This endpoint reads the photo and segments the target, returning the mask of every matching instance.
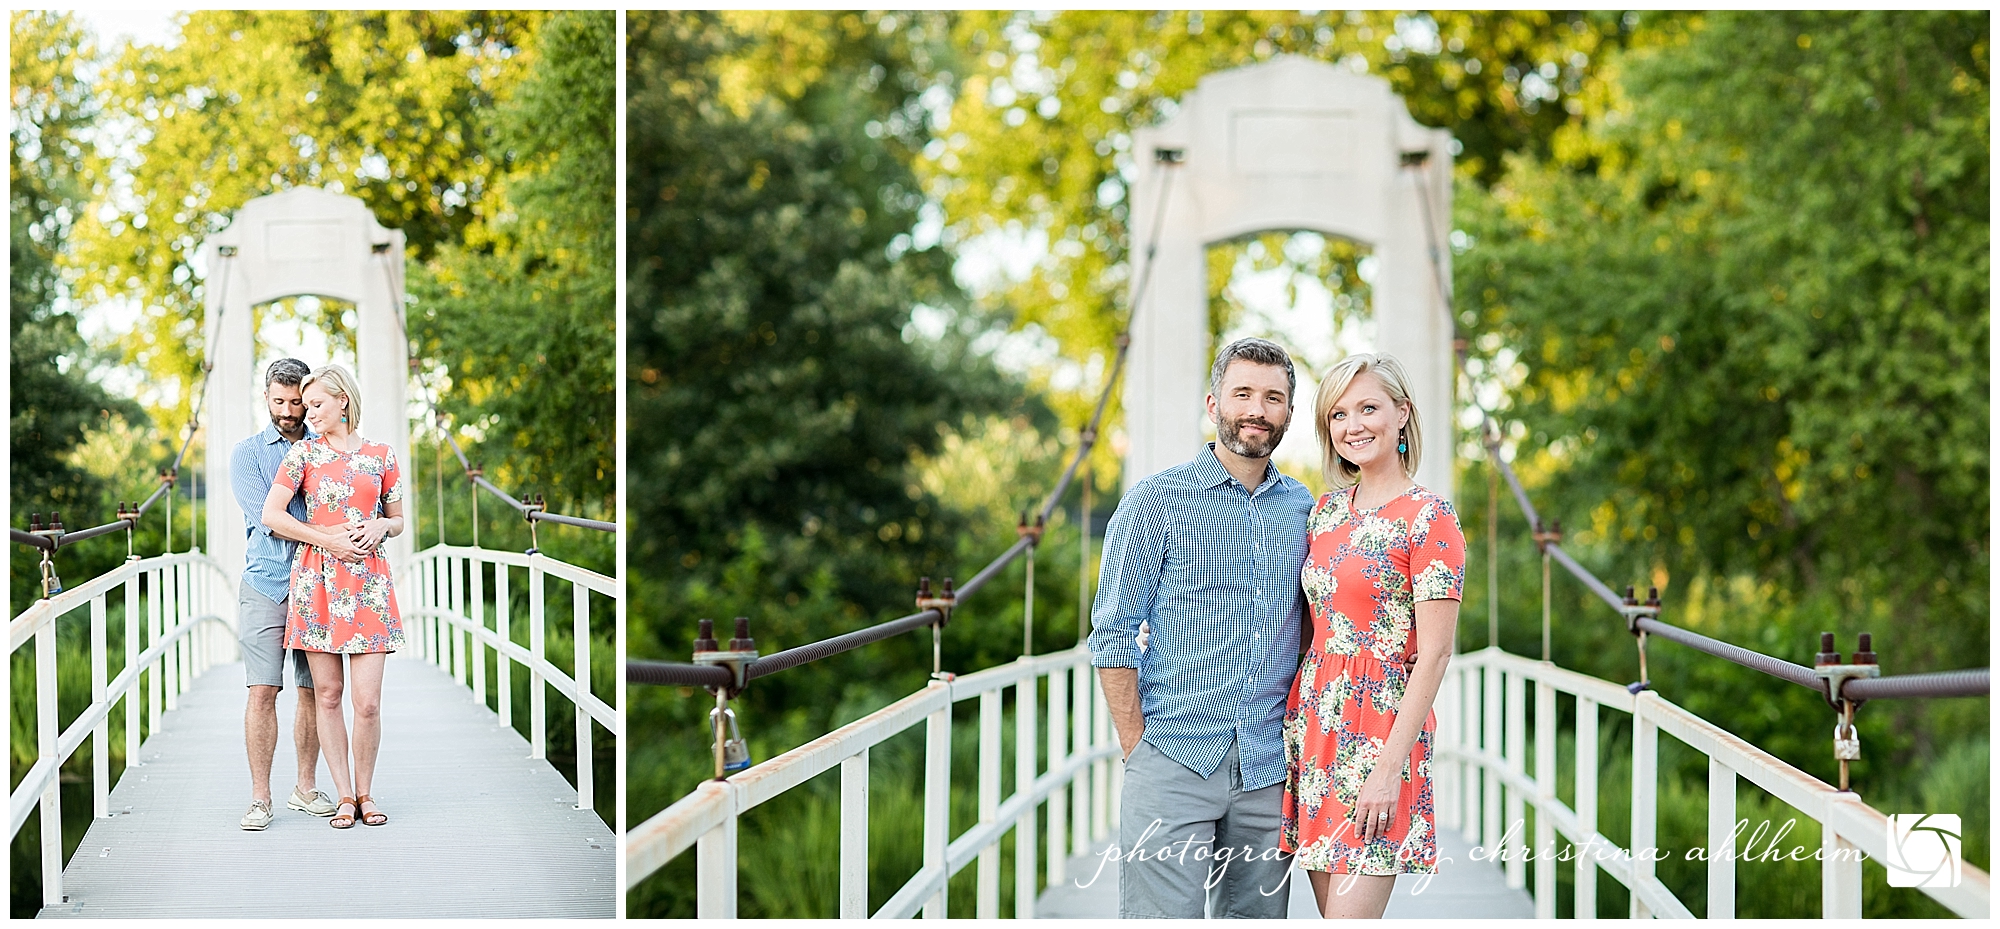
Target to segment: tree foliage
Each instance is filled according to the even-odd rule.
[[[1989,117],[1987,14],[1715,14],[1664,23],[1660,46],[1623,56],[1617,93],[1598,100],[1586,121],[1558,135],[1552,160],[1516,160],[1489,197],[1465,190],[1463,222],[1476,243],[1458,259],[1460,306],[1482,335],[1486,373],[1521,377],[1508,414],[1532,428],[1522,454],[1549,479],[1538,493],[1583,532],[1577,541],[1615,543],[1634,574],[1747,574],[1799,592],[1826,591],[1847,617],[1893,614],[1898,670],[1958,666],[1985,648],[1988,549]]]

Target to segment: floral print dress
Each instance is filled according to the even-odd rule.
[[[289,598],[285,647],[316,652],[350,654],[401,651],[406,643],[391,582],[391,568],[378,549],[357,563],[338,560],[316,545],[300,544],[295,553]],[[349,521],[376,517],[387,505],[405,499],[398,461],[387,444],[365,442],[353,453],[335,447],[323,436],[293,444],[274,478],[274,485],[302,491],[308,511],[307,522],[320,527],[340,527]]]
[[[1409,679],[1406,663],[1415,653],[1414,606],[1418,600],[1461,599],[1466,544],[1451,502],[1415,485],[1376,509],[1356,512],[1353,487],[1322,496],[1308,520],[1308,555],[1302,570],[1302,585],[1312,620],[1312,640],[1290,693],[1284,727],[1288,775],[1282,802],[1281,847],[1307,869],[1343,874],[1435,873],[1438,859],[1432,777],[1435,713],[1428,716],[1401,772],[1401,790],[1386,834],[1363,844],[1348,817],[1362,787],[1384,751]]]

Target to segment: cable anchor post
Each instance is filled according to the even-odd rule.
[[[933,670],[932,679],[948,681],[956,676],[942,671],[941,654],[942,629],[949,623],[956,601],[953,578],[949,577],[944,578],[941,593],[933,595],[929,576],[921,576],[915,602],[919,611],[936,610],[940,617],[932,624],[933,634]]]
[[[1832,632],[1821,632],[1820,650],[1815,656],[1814,673],[1826,681],[1827,691],[1824,697],[1837,714],[1833,737],[1834,756],[1839,765],[1839,790],[1850,793],[1850,763],[1861,758],[1859,734],[1853,722],[1856,709],[1865,701],[1848,698],[1842,692],[1847,681],[1879,677],[1880,671],[1876,653],[1872,649],[1872,634],[1864,632],[1858,636],[1858,649],[1848,663],[1842,661]]]
[[[527,522],[531,537],[531,547],[525,552],[530,555],[539,554],[536,513],[546,512],[547,507],[545,497],[539,493],[532,495],[524,495],[521,500],[523,508],[523,517]]]
[[[1627,685],[1627,691],[1635,695],[1651,688],[1647,658],[1647,632],[1639,625],[1642,619],[1657,619],[1660,613],[1661,605],[1657,587],[1649,588],[1648,600],[1642,604],[1636,600],[1634,587],[1628,585],[1623,596],[1620,611],[1626,618],[1628,629],[1636,638],[1639,664],[1639,680]]]
[[[713,619],[700,619],[692,657],[694,664],[719,667],[729,671],[732,679],[730,684],[708,688],[716,697],[716,706],[710,713],[715,779],[726,779],[729,774],[749,768],[753,762],[735,713],[729,707],[729,701],[741,693],[747,685],[747,668],[759,658],[756,644],[749,634],[748,617],[735,617],[735,635],[724,649],[714,637]]]
[[[1024,510],[1017,525],[1017,536],[1028,540],[1029,544],[1026,551],[1024,597],[1023,632],[1023,657],[1033,655],[1034,605],[1034,570],[1035,552],[1043,536],[1045,529],[1044,518],[1038,514],[1031,525],[1028,520],[1028,513]]]
[[[1551,562],[1551,547],[1560,544],[1562,537],[1561,520],[1555,520],[1550,527],[1545,527],[1538,518],[1533,531],[1533,539],[1542,557],[1542,662],[1552,663]]]
[[[131,562],[140,560],[134,549],[134,536],[137,522],[141,515],[136,502],[118,501],[116,513],[118,519],[126,521],[125,533],[127,538],[128,548],[128,556],[126,561]]]
[[[483,476],[483,468],[474,463],[467,468],[466,473],[471,500],[472,514],[472,535],[474,548],[479,548],[479,517],[478,513],[479,497],[478,479]]]

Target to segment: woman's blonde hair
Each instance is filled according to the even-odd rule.
[[[309,386],[319,384],[329,395],[347,400],[346,421],[351,432],[359,432],[360,406],[357,387],[351,374],[338,364],[328,364],[316,370],[301,380],[299,387],[301,394]]]
[[[1328,426],[1328,417],[1333,406],[1359,375],[1372,372],[1383,386],[1391,402],[1409,413],[1402,435],[1408,450],[1399,454],[1405,474],[1414,478],[1420,461],[1422,444],[1419,414],[1409,394],[1407,375],[1399,361],[1387,354],[1357,353],[1342,359],[1321,380],[1315,403],[1315,427],[1322,453],[1322,473],[1328,486],[1336,489],[1349,487],[1358,482],[1359,468],[1339,456]]]

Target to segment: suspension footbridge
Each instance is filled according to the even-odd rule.
[[[1096,872],[1119,819],[1119,750],[1086,648],[1034,655],[968,673],[949,673],[935,656],[951,612],[1019,559],[1026,563],[1023,615],[1033,629],[1035,556],[1046,524],[1097,440],[1108,402],[1125,374],[1128,482],[1185,458],[1206,372],[1202,246],[1264,229],[1312,229],[1374,244],[1390,272],[1375,292],[1379,342],[1411,368],[1417,405],[1450,409],[1464,345],[1454,328],[1448,264],[1449,136],[1416,126],[1384,82],[1293,58],[1209,76],[1165,125],[1135,135],[1140,158],[1130,195],[1134,229],[1149,229],[1108,378],[1068,467],[1013,544],[961,586],[918,587],[916,614],[763,655],[743,627],[726,647],[704,620],[690,663],[628,660],[630,683],[704,688],[716,701],[707,738],[715,776],[627,833],[627,887],[691,853],[698,918],[737,916],[739,822],[746,812],[839,768],[838,915],[844,918],[997,917],[1006,898],[1015,917],[1116,915],[1117,882]],[[1818,828],[1819,916],[1862,917],[1866,862],[1892,860],[1890,821],[1848,784],[1848,763],[1860,754],[1852,713],[1864,700],[1987,697],[1989,669],[1885,676],[1865,640],[1848,662],[1826,641],[1811,668],[1720,641],[1666,621],[1658,596],[1620,595],[1563,550],[1559,526],[1545,527],[1502,452],[1493,416],[1481,408],[1488,465],[1506,480],[1544,558],[1544,643],[1551,567],[1558,565],[1604,602],[1638,646],[1640,681],[1618,684],[1491,647],[1452,657],[1439,698],[1434,785],[1441,854],[1454,857],[1422,891],[1402,878],[1387,915],[1595,918],[1603,886],[1620,888],[1629,917],[1734,917],[1747,845],[1738,814],[1739,789],[1761,791]],[[927,627],[934,638],[932,682],[895,703],[755,766],[731,755],[728,705],[761,677]],[[1655,692],[1645,670],[1648,639],[1661,639],[1812,690],[1826,700],[1831,725],[1840,783],[1831,785]],[[921,838],[922,866],[878,905],[870,883],[870,757],[876,745],[922,728],[922,819],[896,824]],[[1704,892],[1685,900],[1660,877],[1664,749],[1699,754],[1707,768]],[[1990,877],[1968,864],[1956,880],[1918,888],[1957,916],[1989,916]],[[978,749],[968,771],[953,753],[952,731],[976,724]],[[1451,488],[1451,460],[1435,455],[1417,478],[1428,487]],[[977,815],[953,818],[953,786],[977,791]],[[972,905],[952,901],[951,878],[973,870]],[[1002,839],[1012,836],[1014,882],[1000,886]],[[1307,894],[1293,887],[1293,916],[1316,916]],[[1090,525],[1087,481],[1077,521]],[[1157,266],[1165,292],[1147,302]],[[1605,813],[1612,797],[1624,806],[1614,823]],[[1089,566],[1089,532],[1082,533],[1082,564]],[[1078,615],[1090,612],[1086,580]],[[705,736],[685,733],[693,751]]]
[[[59,549],[122,531],[128,538],[157,502],[171,497],[204,408],[200,403],[158,491],[102,526],[67,533],[56,515],[9,532],[13,542],[41,550],[41,598],[9,623],[15,678],[32,673],[34,701],[11,712],[32,715],[33,762],[10,791],[11,835],[35,820],[40,842],[41,915],[49,917],[478,916],[614,917],[618,911],[616,832],[606,823],[617,799],[599,792],[600,751],[624,736],[615,693],[593,691],[593,666],[603,671],[608,657],[591,649],[613,628],[623,581],[546,555],[442,544],[410,552],[420,509],[407,497],[411,530],[387,548],[408,645],[385,664],[376,793],[388,824],[333,831],[325,820],[283,808],[264,831],[244,831],[236,822],[248,800],[243,695],[235,616],[243,537],[229,495],[211,496],[210,547],[130,559],[103,575],[64,586],[54,562]],[[401,235],[379,228],[356,199],[303,188],[249,202],[210,246],[209,357],[200,397],[212,393],[207,485],[227,486],[227,448],[254,429],[248,301],[304,292],[353,299],[362,307],[360,380],[376,408],[401,408],[410,367],[401,313]],[[516,500],[485,478],[446,432],[473,493],[497,496],[534,531],[542,523],[614,532],[614,523],[552,513],[539,497]],[[73,851],[65,843],[63,781],[88,783],[91,819]],[[290,745],[290,713],[279,712],[280,745]],[[114,723],[126,765],[113,776]],[[289,792],[282,761],[273,782],[275,796]],[[87,745],[90,771],[68,763]],[[407,422],[388,430],[407,450]],[[321,760],[319,786],[332,783]]]

